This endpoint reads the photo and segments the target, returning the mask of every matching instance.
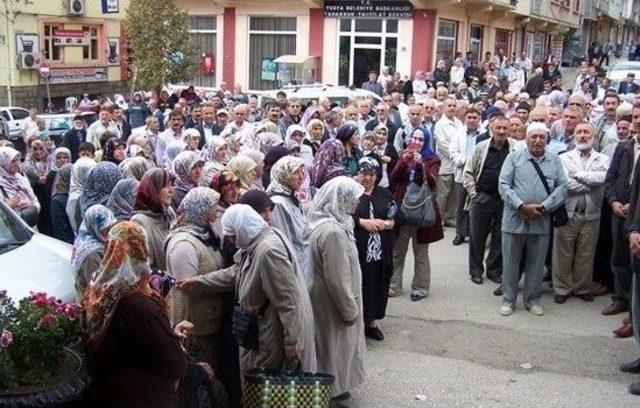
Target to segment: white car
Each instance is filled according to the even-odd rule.
[[[640,61],[623,61],[615,64],[609,68],[606,76],[611,82],[611,88],[615,88],[617,90],[619,87],[620,83],[626,79],[628,73],[635,73],[636,82],[640,80]]]
[[[11,136],[14,137],[19,136],[23,122],[29,117],[29,110],[19,107],[0,107],[0,114],[7,120]]]
[[[249,90],[244,93],[249,94],[257,94],[259,99],[259,105],[263,107],[268,103],[276,101],[276,94],[281,91],[285,92],[288,98],[295,97],[299,98],[305,105],[311,100],[317,100],[321,97],[327,97],[331,102],[344,106],[348,103],[350,99],[362,100],[366,98],[372,98],[375,105],[382,102],[382,98],[375,93],[366,90],[358,89],[353,89],[346,87],[329,85],[315,84],[311,85],[290,86],[280,89],[265,91],[253,91]]]
[[[25,297],[29,296],[31,292],[44,292],[66,302],[75,301],[75,277],[70,264],[71,250],[71,245],[44,235],[34,231],[4,203],[0,200],[0,290],[6,290],[8,295],[16,302]]]

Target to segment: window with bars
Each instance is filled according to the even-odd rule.
[[[249,89],[275,89],[278,81],[262,80],[262,64],[263,60],[268,59],[272,60],[284,55],[296,54],[297,17],[250,17],[249,30]]]
[[[200,15],[196,16],[192,15],[189,18],[189,29],[190,37],[195,45],[198,55],[203,55],[209,53],[213,54],[215,62],[217,33],[217,17],[214,15]],[[215,75],[199,72],[190,83],[197,86],[214,87],[216,82]],[[218,69],[216,65],[216,70]]]

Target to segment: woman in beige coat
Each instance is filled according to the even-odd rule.
[[[220,197],[218,193],[206,187],[197,187],[188,192],[182,200],[178,210],[178,217],[167,237],[166,246],[166,258],[167,272],[176,279],[180,281],[223,268],[223,259],[220,252],[221,242],[218,236],[212,231],[211,226],[216,217],[215,206]],[[222,298],[216,295],[202,296],[188,295],[173,287],[169,293],[170,317],[174,324],[186,320],[194,324],[194,328],[189,339],[189,353],[199,361],[205,361],[212,367],[217,367],[221,344]]]
[[[316,194],[310,214],[310,241],[313,275],[313,280],[310,292],[316,326],[316,343],[318,366],[320,372],[331,374],[336,377],[332,396],[337,400],[342,400],[350,397],[349,391],[362,384],[365,377],[365,342],[361,292],[362,288],[360,266],[354,234],[353,215],[365,188],[349,177],[340,176],[329,180]]]
[[[158,269],[162,271],[166,269],[164,249],[165,241],[172,221],[175,217],[175,213],[170,206],[172,197],[171,177],[167,171],[159,168],[154,168],[145,173],[140,182],[134,202],[134,214],[130,220],[142,227],[146,234],[149,248],[149,261],[151,268]]]
[[[295,363],[301,360],[303,371],[316,371],[316,358],[313,315],[308,293],[305,286],[304,279],[295,259],[295,253],[291,244],[285,236],[268,225],[259,214],[248,205],[236,204],[225,211],[222,220],[223,234],[235,236],[235,245],[240,249],[235,257],[236,267],[219,270],[178,283],[179,288],[190,293],[217,293],[233,288],[234,282],[238,303],[243,310],[258,317],[259,347],[256,351],[240,347],[240,365],[243,376],[248,369],[261,367],[271,370],[280,370],[285,362]]]

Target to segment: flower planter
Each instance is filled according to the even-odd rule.
[[[82,356],[74,350],[66,348],[62,350],[63,355],[59,372],[50,378],[49,384],[21,387],[5,390],[0,389],[0,407],[22,408],[31,407],[79,407],[84,393],[90,384],[90,378]]]

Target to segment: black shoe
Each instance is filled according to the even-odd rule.
[[[495,283],[500,284],[502,283],[502,279],[500,275],[489,275],[488,273],[487,278]]]
[[[636,374],[640,373],[640,359],[627,363],[624,363],[619,366],[620,371],[627,373],[632,373]]]
[[[630,393],[634,395],[640,395],[640,382],[635,382],[637,383],[632,383],[629,387],[629,393]]]
[[[503,292],[501,286],[500,286],[494,290],[493,293],[494,296],[502,296],[503,294]]]
[[[339,395],[335,397],[331,398],[334,401],[343,401],[349,399],[351,396],[349,392],[345,392],[345,393]]]
[[[465,238],[464,236],[460,234],[456,234],[456,235],[452,243],[454,246],[458,246],[465,242]]]
[[[589,293],[584,293],[586,294],[577,294],[574,296],[586,302],[590,302],[594,301],[594,297],[593,294]]]
[[[377,327],[365,327],[365,336],[372,339],[377,341],[381,341],[384,340],[384,335],[382,331]]]
[[[472,274],[471,279],[471,281],[476,284],[480,285],[483,284],[483,278],[480,276],[473,276]]]
[[[569,295],[565,295],[557,294],[554,297],[554,299],[555,303],[560,304],[562,304],[566,302],[569,297]]]

